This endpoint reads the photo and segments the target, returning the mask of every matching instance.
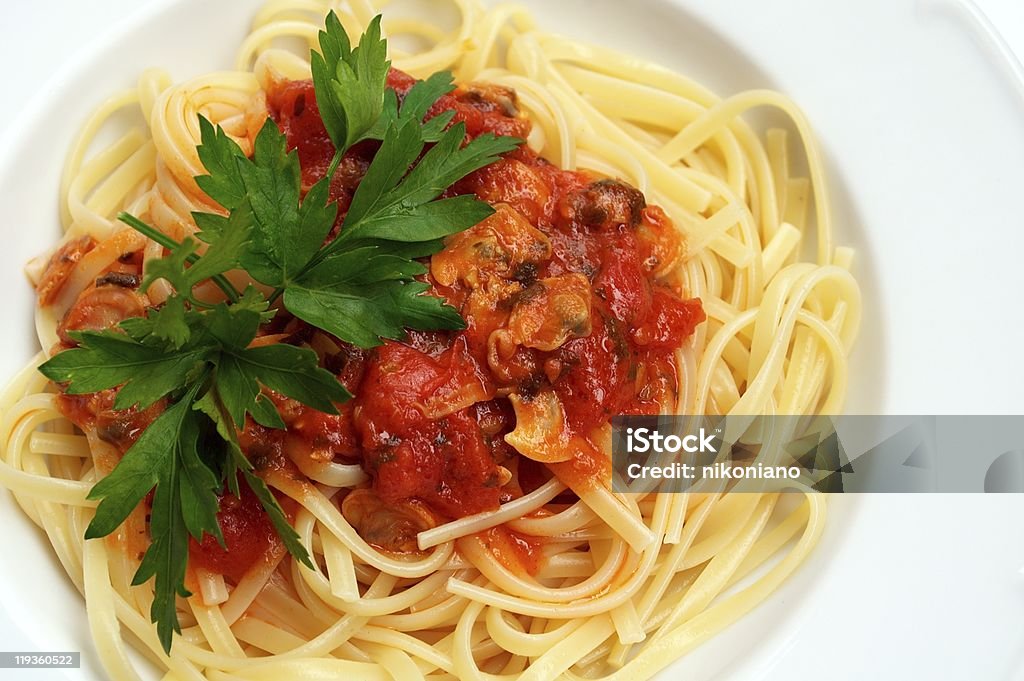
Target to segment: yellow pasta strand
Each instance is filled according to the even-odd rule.
[[[144,512],[137,512],[117,535],[103,540],[82,539],[95,505],[86,495],[104,469],[94,443],[75,431],[59,410],[54,391],[35,370],[45,357],[42,352],[0,393],[0,479],[30,520],[43,528],[62,565],[87,601],[91,634],[106,672],[117,681],[138,679],[125,644],[137,646],[172,681],[253,681],[287,679],[459,679],[548,681],[558,678],[646,679],[765,600],[802,563],[823,531],[826,498],[809,492],[801,505],[781,503],[777,495],[741,494],[718,488],[687,495],[628,496],[581,485],[576,503],[559,503],[566,488],[556,479],[500,508],[440,525],[417,536],[421,553],[412,558],[391,556],[364,540],[341,514],[338,500],[367,479],[360,467],[333,464],[314,470],[309,483],[271,476],[269,484],[296,502],[295,527],[318,564],[310,571],[280,552],[231,585],[220,575],[196,570],[196,595],[178,602],[183,631],[166,657],[150,622],[151,585],[130,586],[139,558],[126,548],[130,531],[145,530]],[[394,65],[420,78],[450,68],[460,81],[486,81],[513,88],[534,127],[527,144],[561,169],[585,169],[630,181],[667,212],[687,241],[684,261],[657,271],[701,299],[709,319],[677,352],[679,383],[669,411],[741,415],[839,413],[848,385],[847,357],[858,332],[862,304],[849,249],[836,248],[823,161],[808,123],[796,105],[777,92],[758,90],[722,98],[687,77],[623,54],[549,34],[523,8],[508,4],[486,9],[476,0],[446,0],[447,10],[427,19],[384,8]],[[199,113],[222,125],[247,154],[253,149],[248,117],[266,113],[262,91],[277,79],[309,77],[309,54],[327,10],[335,9],[349,35],[358,35],[386,4],[383,0],[267,0],[238,50],[234,69],[175,84],[164,70],[143,71],[137,88],[114,95],[87,120],[67,159],[59,196],[65,239],[91,235],[101,244],[78,263],[54,305],[40,309],[35,323],[44,351],[57,343],[56,324],[81,292],[121,254],[141,249],[148,261],[164,251],[116,222],[116,212],[127,208],[178,240],[196,231],[191,212],[216,210],[192,179],[204,171],[197,154]],[[498,526],[543,540],[537,574],[520,574],[498,560],[479,534]],[[742,116],[757,107],[772,107],[790,118],[792,130],[755,131]],[[97,137],[125,110],[139,113],[146,127],[117,130],[115,143],[95,150]],[[161,304],[171,290],[159,282],[148,291],[150,304]],[[30,264],[29,275],[37,283],[47,262],[44,256]],[[816,253],[812,262],[801,257],[808,246]],[[806,178],[791,174],[806,164]]]

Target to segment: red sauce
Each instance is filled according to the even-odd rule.
[[[95,247],[96,241],[92,236],[86,235],[64,243],[51,258],[46,269],[40,279],[37,289],[39,304],[42,307],[52,304],[56,299],[67,279],[83,256]]]
[[[282,546],[269,518],[263,509],[258,499],[245,482],[239,480],[240,498],[227,493],[221,496],[217,517],[225,542],[225,548],[221,547],[213,537],[205,534],[201,543],[190,537],[189,549],[191,566],[204,568],[209,571],[222,574],[237,583],[256,562],[269,557],[271,553]],[[294,510],[290,499],[278,497],[286,513]]]
[[[57,407],[66,418],[82,430],[95,429],[97,436],[123,454],[136,442],[145,430],[166,408],[166,400],[160,400],[142,411],[134,407],[124,410],[115,410],[113,406],[118,389],[109,389],[100,392],[81,395],[60,394],[57,398]]]
[[[354,405],[346,404],[339,407],[339,414],[329,414],[312,409],[298,409],[295,417],[287,421],[288,432],[296,435],[310,445],[308,458],[313,461],[329,462],[335,460],[340,460],[349,463],[358,461],[361,455],[357,432],[354,425],[353,414]]]
[[[677,385],[674,351],[705,317],[699,301],[685,299],[653,274],[660,264],[673,261],[682,249],[681,239],[661,209],[647,206],[641,193],[620,182],[602,180],[583,172],[562,171],[524,146],[457,183],[445,195],[474,194],[493,205],[508,204],[550,243],[550,254],[490,286],[497,291],[489,298],[459,281],[443,285],[428,275],[433,291],[461,309],[469,328],[459,333],[412,334],[406,342],[388,342],[361,361],[362,381],[350,386],[356,396],[353,419],[363,453],[363,465],[373,478],[375,490],[387,504],[416,497],[444,517],[453,518],[494,508],[511,493],[499,487],[499,466],[516,456],[502,439],[516,424],[505,397],[510,391],[528,397],[540,390],[552,389],[563,405],[569,427],[584,439],[616,413],[656,413]],[[496,371],[487,359],[490,334],[508,324],[509,310],[536,289],[536,281],[583,273],[591,287],[589,334],[571,338],[550,352],[519,345]],[[310,82],[289,82],[267,96],[270,112],[299,155],[306,186],[323,177],[334,151],[321,122]],[[442,98],[427,116],[454,109],[454,120],[466,123],[467,139],[488,132],[527,137],[530,122],[517,113],[514,93],[498,87],[467,85]],[[343,214],[377,146],[371,141],[348,151],[331,188]],[[594,448],[571,461],[547,468],[571,485],[594,484],[608,477],[608,461]],[[530,463],[518,466],[514,489],[520,493],[536,487],[549,473]],[[387,80],[401,98],[416,81],[393,69]],[[492,406],[482,409],[460,403],[460,388],[476,392],[478,401]],[[437,417],[425,406],[447,403],[460,407]]]
[[[504,567],[514,573],[525,573],[536,576],[542,566],[543,555],[541,549],[543,544],[540,538],[518,533],[503,526],[499,526],[487,530],[477,535],[484,545]]]
[[[459,517],[496,507],[499,502],[499,479],[495,462],[471,406],[437,418],[425,416],[422,407],[450,394],[445,390],[452,385],[474,385],[489,398],[494,391],[486,371],[467,353],[465,341],[455,338],[450,347],[432,355],[429,348],[388,342],[375,353],[357,397],[358,413],[356,420],[365,452],[364,465],[374,477],[376,490],[386,503],[409,498],[420,498],[448,517]]]
[[[303,187],[307,189],[325,176],[335,151],[320,117],[313,88],[312,81],[288,81],[268,94],[268,105],[272,116],[286,136],[289,148],[297,150],[302,171]],[[526,119],[507,116],[500,106],[486,96],[492,88],[464,88],[441,97],[428,113],[428,117],[450,110],[456,111],[452,123],[464,122],[469,139],[485,132],[522,137],[528,133],[530,125]],[[368,141],[359,144],[347,152],[332,181],[331,198],[339,203],[340,216],[347,210],[352,196],[379,145],[377,142]],[[393,68],[389,73],[387,84],[397,92],[400,101],[417,80]]]

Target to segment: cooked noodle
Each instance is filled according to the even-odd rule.
[[[100,658],[112,679],[139,679],[125,651],[135,644],[173,679],[454,678],[462,679],[647,678],[764,601],[805,559],[824,528],[825,498],[808,492],[800,505],[775,494],[663,494],[637,498],[599,488],[583,491],[576,505],[552,503],[564,487],[556,479],[496,511],[463,518],[422,533],[416,560],[395,558],[363,540],[340,511],[334,494],[364,480],[358,468],[338,466],[307,486],[272,475],[267,482],[299,505],[293,524],[319,567],[308,571],[279,550],[276,562],[257,563],[236,586],[200,570],[192,598],[179,601],[183,632],[167,657],[148,618],[153,586],[130,587],[145,520],[137,511],[114,536],[83,541],[95,505],[85,494],[113,465],[99,438],[78,433],[56,408],[54,389],[35,369],[47,356],[43,351],[9,385],[0,399],[0,478],[29,518],[46,533],[62,566],[86,599],[92,635]],[[782,414],[839,413],[848,386],[847,356],[857,331],[862,306],[848,250],[834,245],[828,192],[820,153],[803,113],[781,94],[758,90],[722,99],[684,76],[609,49],[582,44],[539,30],[526,10],[504,5],[485,11],[473,0],[451,0],[461,18],[454,30],[386,14],[384,32],[428,47],[406,53],[392,46],[394,66],[420,78],[450,68],[458,81],[487,81],[515,89],[534,126],[528,145],[564,169],[585,168],[630,182],[665,211],[687,238],[688,255],[678,274],[684,291],[702,299],[708,319],[678,353],[678,402],[664,408],[675,413]],[[200,174],[198,113],[220,124],[250,153],[249,118],[260,113],[253,103],[274,78],[308,78],[307,52],[279,48],[283,38],[314,44],[329,4],[315,0],[270,0],[258,14],[232,71],[213,73],[176,85],[163,71],[145,71],[136,90],[115,95],[90,118],[68,158],[61,190],[65,240],[91,234],[100,245],[81,261],[57,301],[39,311],[37,327],[44,352],[56,344],[56,323],[87,284],[141,236],[114,221],[118,210],[129,210],[177,239],[196,231],[190,213],[216,209],[192,179]],[[543,564],[536,577],[515,573],[484,548],[476,533],[500,524],[543,539]],[[771,129],[763,139],[741,117],[757,107],[774,107],[790,117],[809,177],[791,175],[788,133]],[[112,145],[90,156],[94,139],[117,111],[141,109],[149,128],[128,130]],[[359,35],[379,8],[368,0],[354,0],[336,8],[349,35]],[[159,282],[147,294],[158,305],[171,291]],[[814,260],[800,259],[804,243],[817,244]],[[161,257],[163,248],[149,242],[146,258]],[[37,280],[46,257],[28,267]]]

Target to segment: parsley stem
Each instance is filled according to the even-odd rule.
[[[332,180],[334,175],[337,170],[344,155],[344,149],[337,149],[328,168],[326,176]]]
[[[118,219],[142,234],[168,249],[173,250],[181,245],[173,239],[129,213],[123,212],[118,215]],[[225,294],[231,302],[237,302],[241,294],[223,274],[214,275],[211,279]],[[196,262],[200,256],[194,253],[186,259],[190,264]]]
[[[227,278],[222,274],[212,276],[211,279],[225,294],[231,303],[236,303],[239,299],[241,294]]]

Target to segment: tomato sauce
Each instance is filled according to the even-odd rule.
[[[480,533],[478,537],[489,551],[494,555],[501,564],[511,572],[520,574],[524,573],[536,576],[542,566],[542,541],[538,538],[515,532],[503,526],[497,526]]]
[[[198,567],[226,576],[237,584],[251,567],[260,560],[269,559],[272,552],[282,548],[281,542],[268,516],[263,509],[258,499],[244,480],[239,480],[239,498],[227,493],[221,496],[217,516],[225,543],[223,549],[214,537],[205,534],[201,543],[189,537],[190,566]],[[278,496],[278,500],[287,515],[294,513],[294,503],[290,498]]]
[[[412,498],[423,500],[444,519],[494,509],[513,492],[530,491],[553,472],[570,485],[593,484],[607,478],[608,463],[595,446],[563,464],[545,467],[509,464],[517,455],[502,438],[516,426],[507,398],[512,392],[528,399],[540,391],[552,390],[564,409],[567,428],[584,439],[616,413],[655,413],[673,398],[677,379],[674,352],[705,317],[699,300],[681,298],[677,289],[654,274],[682,254],[681,238],[661,209],[647,205],[642,193],[624,183],[557,168],[524,146],[465,178],[447,191],[446,196],[471,193],[512,215],[489,232],[451,239],[442,274],[435,267],[426,278],[434,293],[460,309],[469,328],[457,333],[411,333],[406,342],[388,342],[362,359],[363,379],[350,387],[355,395],[353,419],[363,452],[363,467],[372,475],[374,489],[386,504]],[[299,155],[306,187],[323,177],[335,151],[320,121],[311,82],[288,82],[267,96],[270,113]],[[442,97],[427,115],[454,110],[454,122],[465,122],[467,139],[489,132],[526,138],[530,121],[519,114],[514,92],[500,87],[470,84]],[[366,141],[348,151],[331,186],[331,195],[340,205],[339,223],[378,145]],[[568,318],[551,317],[556,298],[564,309],[569,276],[583,275],[589,285],[589,300]],[[416,80],[393,68],[387,80],[401,100]],[[514,336],[517,328],[540,330],[550,342]],[[473,261],[474,256],[503,250],[501,259]],[[516,470],[511,485],[502,470]],[[547,304],[528,306],[538,296]]]
[[[356,420],[364,449],[364,467],[374,476],[376,490],[386,503],[419,497],[447,517],[458,517],[497,507],[499,500],[499,475],[491,450],[482,433],[471,406],[432,419],[423,413],[423,407],[450,385],[467,385],[489,400],[493,390],[488,377],[474,359],[465,354],[465,343],[456,339],[451,347],[432,355],[430,346],[413,340],[412,344],[387,343],[375,353],[356,399],[359,414]]]
[[[82,431],[94,429],[98,438],[114,447],[120,454],[124,454],[139,438],[145,430],[166,408],[166,400],[160,400],[143,410],[133,407],[122,410],[114,410],[114,401],[117,393],[117,389],[109,389],[93,393],[76,395],[63,393],[57,396],[57,407],[64,416]]]
[[[289,148],[297,151],[302,171],[302,188],[307,189],[325,176],[335,151],[320,117],[312,82],[308,81],[287,81],[268,93],[268,106],[272,116],[286,137]],[[487,132],[524,138],[531,126],[526,119],[505,115],[515,95],[504,91],[500,97],[487,97],[497,89],[486,86],[478,86],[463,89],[442,96],[427,113],[428,118],[445,111],[455,111],[452,123],[464,122],[468,139]],[[378,142],[366,141],[356,145],[345,154],[332,180],[330,198],[339,204],[339,216],[343,216],[360,181],[379,146]],[[413,77],[392,68],[386,84],[396,92],[400,101],[416,81]],[[501,98],[508,100],[503,106]]]

